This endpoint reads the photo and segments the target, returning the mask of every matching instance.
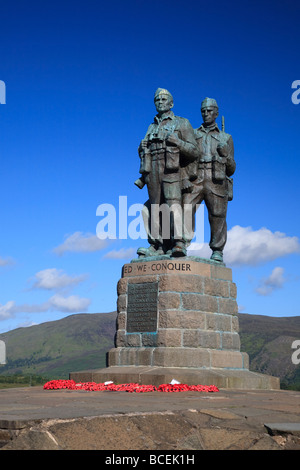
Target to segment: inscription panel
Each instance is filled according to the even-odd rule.
[[[127,333],[140,332],[140,333],[147,332],[155,332],[157,329],[157,316],[158,294],[158,282],[150,282],[152,283],[138,284],[129,284],[128,287],[127,320]]]
[[[147,276],[147,275],[176,274],[196,274],[204,276],[211,277],[211,270],[214,266],[208,263],[202,263],[188,260],[172,259],[167,259],[169,260],[139,262],[135,262],[124,265],[122,271],[122,277]]]

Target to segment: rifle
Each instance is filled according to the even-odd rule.
[[[222,118],[222,131],[225,132],[225,119],[223,115]]]

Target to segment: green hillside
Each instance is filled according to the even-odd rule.
[[[115,333],[116,312],[99,314],[76,314],[57,321],[49,322],[25,328],[19,328],[0,335],[0,339],[6,342],[7,364],[0,369],[1,374],[35,374],[51,378],[68,378],[68,372],[90,368],[106,367],[106,353],[112,347]]]
[[[282,388],[291,388],[300,390],[300,365],[293,364],[291,357],[294,351],[291,347],[293,340],[300,340],[300,317],[272,317],[260,315],[243,314],[239,314],[240,333],[241,343],[241,350],[245,351],[249,354],[251,370],[280,377]]]
[[[114,345],[114,337],[116,329],[116,312],[110,313],[78,314],[72,315],[60,320],[24,328],[19,328],[0,335],[0,339],[5,341],[7,353],[7,364],[0,367],[0,379],[6,375],[18,374],[22,375],[41,376],[49,379],[68,378],[70,372],[88,369],[94,369],[106,366],[106,354]],[[248,353],[250,358],[250,370],[280,377],[282,388],[291,388],[300,390],[300,365],[293,365],[291,358],[293,351],[291,347],[294,340],[300,339],[300,317],[271,317],[259,315],[239,314],[241,350]]]

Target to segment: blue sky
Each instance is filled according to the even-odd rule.
[[[238,287],[238,303],[242,312],[276,316],[300,315],[298,296],[300,243],[299,196],[300,154],[299,150],[300,106],[292,102],[292,82],[300,80],[299,59],[299,1],[217,1],[212,2],[171,0],[146,2],[133,0],[108,2],[95,1],[13,1],[1,4],[0,58],[0,79],[6,84],[6,104],[0,104],[0,222],[0,332],[27,325],[55,320],[74,313],[110,312],[116,309],[116,286],[123,264],[130,261],[138,247],[145,244],[144,240],[120,239],[100,241],[95,234],[100,218],[96,213],[97,207],[105,203],[115,206],[118,214],[119,196],[126,196],[128,206],[147,200],[146,187],[141,191],[133,183],[138,175],[139,163],[137,148],[156,112],[153,103],[154,92],[159,87],[167,88],[173,93],[175,114],[188,118],[195,129],[201,125],[200,104],[205,96],[214,97],[218,102],[221,115],[225,116],[226,131],[233,135],[237,168],[234,178],[234,198],[228,209],[228,240],[225,253],[226,264],[233,268],[233,278]],[[209,228],[205,213],[205,243],[209,241]],[[205,247],[197,253],[205,254]]]

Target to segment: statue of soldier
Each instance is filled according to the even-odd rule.
[[[197,205],[204,201],[207,207],[211,233],[209,245],[212,251],[211,259],[219,262],[223,262],[223,251],[227,238],[227,227],[226,218],[228,201],[232,200],[232,187],[233,183],[230,177],[234,173],[236,166],[234,158],[234,150],[233,141],[231,135],[224,132],[223,126],[221,131],[216,123],[216,119],[218,115],[218,106],[215,99],[205,98],[201,105],[201,111],[203,123],[195,132],[199,155],[198,158],[198,173],[197,178],[193,183],[193,188],[192,192],[184,194],[183,199],[184,204],[192,204],[193,222],[193,231],[195,226],[195,213],[197,209]],[[194,236],[191,233],[188,244]]]
[[[172,110],[173,104],[173,98],[170,92],[165,89],[158,88],[154,97],[154,102],[157,112],[153,122],[149,127],[146,134],[139,147],[139,154],[141,162],[140,169],[141,177],[134,183],[141,189],[145,183],[147,185],[149,200],[145,203],[146,213],[144,220],[150,246],[146,248],[139,248],[136,253],[141,257],[166,254],[177,257],[186,255],[186,243],[184,239],[182,207],[184,193],[192,190],[191,181],[197,177],[197,159],[198,151],[193,128],[187,119],[174,115]],[[165,203],[170,210],[168,221],[164,220],[158,210]],[[168,238],[164,237],[162,226],[166,221],[170,224],[170,234]]]

